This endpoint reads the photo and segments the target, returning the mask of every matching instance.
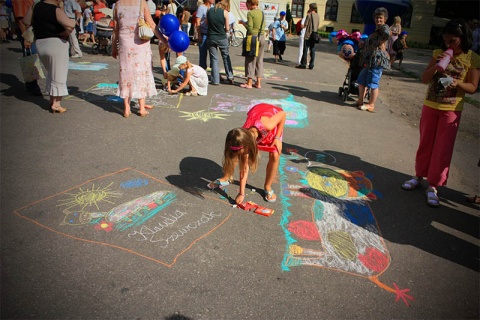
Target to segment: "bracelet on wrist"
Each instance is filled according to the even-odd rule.
[[[239,196],[243,196],[244,198],[245,195],[241,193],[239,193],[238,192],[237,197]]]
[[[273,139],[282,140],[282,137],[276,137]]]

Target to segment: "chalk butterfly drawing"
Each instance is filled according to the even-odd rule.
[[[408,307],[408,300],[415,300],[407,293],[410,289],[399,289],[395,283],[391,288],[380,281],[379,277],[389,266],[391,259],[368,201],[377,199],[372,183],[362,172],[351,172],[325,165],[325,163],[335,163],[335,158],[329,154],[316,151],[307,152],[303,157],[291,148],[289,157],[281,156],[280,171],[280,178],[282,189],[281,199],[284,210],[281,223],[287,242],[282,268],[288,272],[292,267],[311,266],[335,270],[367,278],[385,290],[396,294],[396,301],[403,300]],[[291,197],[301,197],[308,201],[308,205],[297,209],[290,200]]]

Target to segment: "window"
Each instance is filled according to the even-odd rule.
[[[361,24],[363,24],[364,23],[363,18],[359,12],[358,11],[355,4],[356,3],[352,4],[352,8],[351,13],[350,23]]]
[[[402,21],[401,23],[402,27],[409,28],[410,28],[413,14],[413,8],[411,4],[409,4],[409,6],[407,10],[405,11],[401,17]]]
[[[328,0],[326,4],[324,20],[335,21],[337,20],[338,5],[338,1],[336,0]]]
[[[305,0],[292,0],[292,8],[291,13],[292,17],[299,18],[303,18],[303,14],[305,2]]]

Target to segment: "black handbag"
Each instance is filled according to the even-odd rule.
[[[264,18],[264,14],[262,10],[262,19],[258,35],[248,35],[243,39],[242,46],[242,56],[258,56],[261,32],[262,32],[261,27],[262,29]]]
[[[257,36],[255,35],[248,35],[243,39],[242,48],[242,56],[258,56],[259,44],[259,40]]]
[[[313,42],[317,44],[320,43],[320,36],[318,32],[312,32],[309,39],[310,42]]]

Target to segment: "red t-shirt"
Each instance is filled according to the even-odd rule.
[[[273,105],[264,103],[261,103],[254,106],[247,114],[247,118],[242,128],[249,129],[247,128],[255,127],[259,131],[259,135],[257,139],[257,143],[258,149],[263,151],[270,152],[274,152],[278,151],[275,146],[271,146],[276,136],[277,136],[278,126],[269,131],[265,128],[261,122],[261,117],[265,116],[270,118],[277,113],[284,110],[280,108]]]
[[[99,10],[103,8],[107,8],[105,4],[101,2],[97,2],[99,3],[93,5],[94,13],[93,11],[95,21],[99,21],[101,18],[105,17],[105,14],[100,11]]]

